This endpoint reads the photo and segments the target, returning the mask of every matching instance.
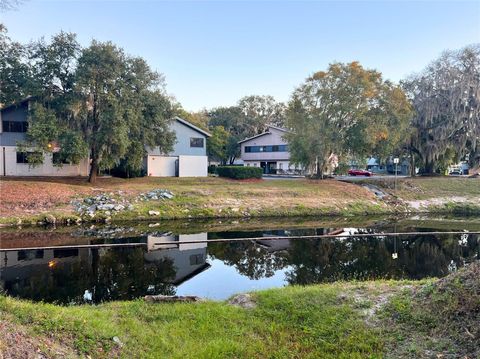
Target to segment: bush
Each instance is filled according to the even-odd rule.
[[[217,174],[217,167],[219,166],[215,165],[209,165],[208,168],[208,173],[211,174]]]
[[[221,166],[217,168],[217,172],[220,177],[225,177],[235,179],[261,178],[263,173],[262,168],[258,167],[254,167],[232,166]]]

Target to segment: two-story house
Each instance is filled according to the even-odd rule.
[[[89,172],[89,159],[82,160],[79,164],[59,163],[60,158],[56,155],[55,150],[51,153],[44,156],[42,164],[34,166],[28,163],[29,152],[22,152],[18,151],[17,144],[24,141],[28,126],[28,114],[31,102],[29,98],[18,103],[0,109],[0,175],[5,176],[87,176]]]
[[[243,140],[239,142],[241,149],[241,158],[246,166],[262,167],[264,174],[274,174],[291,173],[302,170],[300,168],[290,164],[290,154],[287,141],[283,138],[288,130],[274,126],[269,125],[266,131],[260,134]]]
[[[28,126],[28,115],[32,100],[26,99],[18,103],[0,109],[0,176],[88,176],[90,167],[88,158],[83,159],[77,164],[59,163],[60,158],[56,154],[57,149],[53,149],[52,153],[44,154],[43,163],[34,166],[28,163],[29,152],[20,152],[17,145],[24,141]],[[147,149],[147,154],[144,159],[144,165],[145,173],[150,176],[175,176],[186,177],[207,176],[208,160],[206,152],[206,140],[211,134],[176,116],[171,122],[170,129],[175,133],[176,139],[173,150],[168,153],[160,153],[159,148]]]
[[[202,177],[207,176],[208,160],[206,149],[206,139],[212,135],[185,120],[175,116],[169,128],[173,130],[176,136],[176,142],[172,151],[168,153],[162,153],[159,148],[147,149],[148,154],[144,162],[145,169],[148,176],[167,176],[190,177]]]

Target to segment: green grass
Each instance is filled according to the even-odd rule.
[[[480,263],[477,262],[443,279],[438,280],[404,281],[382,280],[362,282],[340,282],[302,287],[292,286],[252,293],[257,306],[252,309],[244,309],[221,302],[210,301],[195,303],[153,304],[138,300],[127,302],[112,302],[99,305],[63,306],[31,302],[0,296],[0,318],[22,328],[27,328],[30,335],[39,339],[48,337],[83,356],[98,358],[120,357],[125,358],[261,358],[383,358],[478,357],[480,353]],[[123,344],[119,346],[112,340],[117,336]]]
[[[406,178],[398,179],[397,184],[397,193],[394,192],[394,179],[390,178],[386,179],[364,180],[360,182],[376,184],[385,189],[389,192],[395,194],[400,198],[404,200],[422,200],[436,198],[461,197],[480,197],[480,179],[476,178],[463,178],[455,177],[442,176],[438,177],[424,177]]]
[[[393,297],[379,314],[383,322],[383,335],[386,340],[386,352],[395,353],[393,357],[435,357],[476,358],[480,357],[480,263],[478,262],[464,268],[443,280],[426,282],[422,287],[407,289]]]
[[[48,335],[71,346],[83,355],[95,357],[109,357],[114,354],[126,358],[136,357],[151,358],[160,356],[171,358],[330,358],[347,358],[382,357],[382,341],[375,330],[366,325],[359,310],[354,308],[352,300],[339,300],[339,295],[346,290],[343,284],[304,287],[290,287],[259,292],[255,294],[257,305],[256,309],[243,309],[220,302],[212,302],[181,304],[149,304],[142,301],[108,303],[97,306],[76,306],[64,307],[40,303],[36,304],[0,296],[0,314],[7,314],[17,322],[28,327],[38,335]],[[123,348],[116,348],[112,338],[116,336],[124,343]]]

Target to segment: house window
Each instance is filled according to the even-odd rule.
[[[16,152],[16,163],[19,164],[28,164],[28,156],[31,155],[38,155],[38,153],[32,152]],[[43,161],[42,162],[43,164]]]
[[[190,147],[204,148],[204,139],[202,138],[190,138]]]
[[[64,164],[70,164],[70,162],[65,159],[59,152],[54,152],[52,155],[52,163],[57,165]]]
[[[196,265],[203,264],[205,262],[203,254],[197,254],[195,255],[190,255],[189,260],[190,258],[190,265]]]
[[[28,122],[26,121],[2,121],[2,128],[3,132],[11,132],[22,133],[27,132],[28,126]]]
[[[268,152],[288,152],[288,145],[269,145],[267,146],[245,146],[245,153],[249,153]]]

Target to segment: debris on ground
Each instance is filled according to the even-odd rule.
[[[145,193],[141,193],[138,197],[139,200],[142,201],[156,200],[163,199],[171,199],[174,197],[173,193],[167,190],[163,189],[155,189],[153,190]]]
[[[164,189],[155,189],[146,193],[142,193],[135,197],[130,199],[126,196],[124,192],[120,191],[108,193],[104,193],[88,197],[78,200],[73,200],[71,203],[74,207],[77,213],[82,216],[88,216],[91,218],[95,217],[96,213],[100,212],[107,216],[110,216],[116,213],[127,210],[133,210],[134,207],[132,203],[140,201],[169,200],[174,197],[173,193]]]

